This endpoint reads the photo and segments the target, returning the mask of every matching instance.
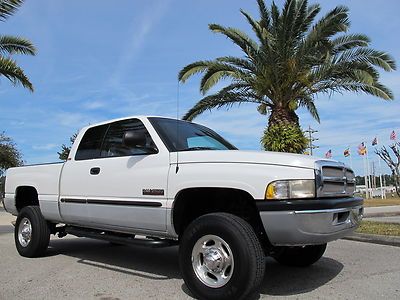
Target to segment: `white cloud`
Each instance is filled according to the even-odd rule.
[[[57,118],[59,124],[63,126],[73,128],[76,130],[76,128],[80,128],[89,124],[92,123],[92,124],[98,122],[92,116],[79,113],[65,112],[61,112],[56,114],[56,120]]]
[[[48,143],[50,144],[36,145],[35,145],[31,147],[35,150],[50,150],[54,149],[59,146],[59,145],[52,143]]]
[[[83,104],[82,107],[83,109],[90,110],[94,110],[98,109],[103,108],[106,106],[106,103],[102,101],[98,101],[94,100],[95,101],[89,101]]]
[[[160,21],[166,12],[171,2],[170,0],[163,0],[157,2],[156,6],[150,5],[147,11],[143,13],[140,20],[139,25],[134,21],[132,24],[132,30],[128,34],[131,38],[125,47],[123,47],[124,50],[120,57],[120,58],[114,71],[110,78],[109,82],[112,86],[119,85],[120,78],[123,74],[126,69],[133,61],[137,56],[142,49],[145,44],[148,37],[151,31]]]

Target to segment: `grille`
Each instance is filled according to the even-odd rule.
[[[328,161],[316,161],[316,179],[317,197],[342,197],[353,196],[355,189],[355,177],[354,172],[343,164],[338,162]]]

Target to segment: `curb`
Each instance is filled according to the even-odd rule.
[[[385,217],[400,216],[400,211],[396,211],[398,212],[389,212],[373,213],[364,213],[364,218],[366,219],[374,217]]]
[[[343,239],[348,240],[363,242],[378,244],[391,246],[400,247],[400,237],[394,236],[375,235],[373,234],[353,233],[352,235],[344,237]]]

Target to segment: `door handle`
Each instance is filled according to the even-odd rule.
[[[94,167],[90,169],[90,174],[93,175],[98,175],[100,172],[100,168],[98,167]]]

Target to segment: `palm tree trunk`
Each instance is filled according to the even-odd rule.
[[[261,142],[265,150],[281,152],[299,153],[303,153],[307,145],[307,140],[299,125],[299,119],[296,112],[287,108],[275,107],[271,109],[271,114],[269,117],[268,125],[264,132]]]
[[[268,123],[268,127],[275,125],[282,124],[280,125],[289,124],[299,127],[299,119],[295,111],[278,107],[273,107],[271,113]]]

